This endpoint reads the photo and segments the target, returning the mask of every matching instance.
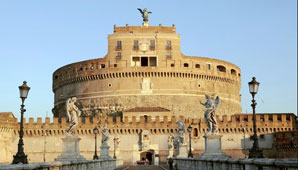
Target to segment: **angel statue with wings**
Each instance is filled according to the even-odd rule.
[[[219,96],[216,97],[216,99],[214,99],[214,96],[210,96],[206,94],[205,96],[206,96],[207,101],[204,103],[200,102],[204,107],[205,105],[205,111],[204,115],[205,121],[208,127],[208,131],[207,135],[213,134],[211,135],[216,135],[217,131],[218,131],[217,126],[216,118],[215,114],[215,110],[216,110],[220,102]]]
[[[66,135],[69,136],[74,136],[74,129],[77,127],[79,120],[78,121],[80,114],[81,116],[81,111],[79,109],[75,104],[75,103],[77,100],[76,96],[71,98],[69,98],[66,102],[66,115],[69,125],[67,129],[66,130]]]
[[[148,14],[152,14],[152,12],[148,11],[147,12],[147,8],[144,8],[143,10],[139,8],[138,9],[142,15],[143,19],[144,22],[148,22]]]

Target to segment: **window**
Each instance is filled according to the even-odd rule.
[[[148,116],[146,115],[144,115],[144,120],[146,124],[148,121]]]
[[[117,66],[117,64],[114,64],[115,69]]]
[[[139,48],[139,44],[138,40],[134,40],[134,44],[133,47],[134,49],[138,49]]]
[[[150,66],[153,67],[157,66],[157,61],[156,57],[150,57]]]
[[[121,50],[122,48],[122,42],[121,41],[117,41],[117,50]]]
[[[167,43],[166,47],[167,49],[171,49],[172,48],[171,44],[171,41],[169,40],[167,40]]]
[[[118,52],[116,58],[121,58],[122,56],[121,52]]]
[[[236,76],[236,70],[232,69],[231,70],[231,74]]]
[[[184,67],[189,67],[189,64],[188,63],[184,63]]]
[[[222,72],[226,72],[226,68],[224,66],[220,65],[217,66],[217,71]]]
[[[196,64],[195,67],[196,68],[200,68],[200,64]]]
[[[93,64],[92,66],[91,64],[90,70],[93,70],[94,68]]]
[[[171,52],[167,52],[167,56],[166,54],[167,58],[172,58],[172,56]]]
[[[171,67],[175,67],[175,63],[174,65],[172,62]]]
[[[207,64],[207,69],[210,70],[211,70],[211,64]]]
[[[150,40],[150,50],[155,50],[155,40]]]
[[[105,64],[101,64],[101,68],[105,68]]]
[[[142,67],[147,66],[148,66],[148,57],[141,57],[141,65]]]
[[[133,57],[132,58],[131,66],[135,67],[136,66],[140,66],[140,57],[135,56]]]

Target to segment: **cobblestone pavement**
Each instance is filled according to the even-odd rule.
[[[168,170],[170,169],[166,166],[127,166],[129,167],[125,167],[114,169],[117,170]]]

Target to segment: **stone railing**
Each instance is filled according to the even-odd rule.
[[[298,159],[265,159],[267,158],[261,159],[251,159],[223,158],[209,158],[205,159],[199,158],[174,158],[175,161],[179,170],[282,170],[298,170]]]
[[[22,169],[31,170],[80,170],[114,170],[116,167],[116,161],[115,159],[111,159],[109,160],[96,160],[76,161],[68,161],[58,162],[60,161],[54,162],[37,163],[23,164],[16,164],[4,165],[0,165],[0,170],[24,170]]]

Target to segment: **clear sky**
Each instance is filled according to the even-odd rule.
[[[25,104],[27,110],[25,117],[52,117],[52,112],[54,97],[52,90],[52,73],[60,67],[74,62],[103,57],[107,51],[107,35],[113,33],[113,25],[123,26],[127,24],[132,25],[141,25],[142,19],[137,8],[146,8],[154,13],[149,16],[150,25],[157,25],[162,24],[166,26],[176,25],[176,30],[181,36],[181,50],[185,55],[196,56],[203,56],[228,61],[239,66],[242,72],[242,113],[251,113],[251,96],[248,90],[248,83],[254,75],[261,84],[256,99],[258,104],[255,111],[265,113],[297,113],[297,0],[207,0],[190,0],[186,1],[176,0],[126,0],[103,1],[95,0],[51,0],[47,1],[29,0],[24,1],[8,0],[0,2],[0,112],[13,112],[16,117],[20,117],[19,109],[21,101],[18,88],[25,79],[31,88]]]

